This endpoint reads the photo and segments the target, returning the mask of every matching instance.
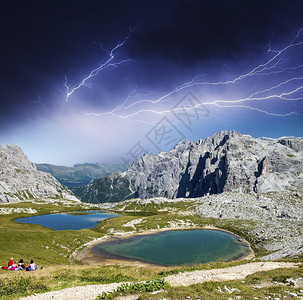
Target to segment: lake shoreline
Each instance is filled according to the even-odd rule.
[[[238,237],[241,242],[246,244],[249,250],[249,254],[241,258],[228,261],[236,261],[249,260],[253,259],[255,255],[249,243],[242,237],[230,231],[219,228],[212,226],[205,226],[203,227],[179,227],[156,229],[152,229],[140,232],[117,232],[112,235],[106,235],[102,237],[89,242],[85,244],[83,248],[78,251],[76,251],[71,255],[71,259],[80,261],[85,264],[91,265],[95,264],[102,265],[109,265],[116,264],[126,266],[140,266],[159,267],[166,268],[170,267],[161,264],[155,263],[151,263],[141,260],[137,259],[119,258],[111,258],[106,255],[97,254],[93,249],[96,245],[101,243],[106,242],[112,241],[116,239],[126,239],[132,237],[155,234],[167,231],[186,230],[197,230],[201,229],[208,230],[216,230],[223,231]]]

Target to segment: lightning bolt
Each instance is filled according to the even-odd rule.
[[[65,100],[68,101],[70,97],[71,96],[78,90],[84,86],[86,87],[90,87],[92,86],[88,83],[90,79],[96,76],[102,71],[107,68],[111,67],[115,67],[117,68],[118,66],[129,62],[133,60],[129,59],[128,59],[117,61],[119,62],[113,62],[116,57],[116,51],[120,48],[124,46],[130,37],[131,33],[138,27],[138,23],[134,28],[130,28],[128,34],[122,42],[118,42],[111,50],[106,50],[101,44],[100,46],[108,55],[108,59],[97,67],[95,68],[77,84],[71,88],[68,84],[68,79],[66,75],[65,78],[65,83],[64,83],[66,90],[66,96]]]
[[[249,71],[230,80],[213,82],[200,80],[200,75],[196,76],[191,80],[183,83],[159,97],[154,97],[157,93],[154,91],[149,94],[143,93],[137,88],[132,91],[121,104],[110,111],[104,112],[86,112],[85,114],[89,116],[101,116],[108,115],[123,119],[130,119],[139,115],[147,113],[163,115],[182,110],[189,110],[196,109],[200,106],[214,106],[222,108],[242,108],[277,117],[282,117],[294,115],[301,115],[297,112],[277,113],[258,108],[247,103],[252,102],[256,102],[277,100],[294,102],[303,100],[302,96],[296,94],[302,93],[303,87],[302,83],[303,77],[297,76],[291,77],[293,71],[297,71],[303,68],[303,64],[292,66],[287,66],[288,60],[285,56],[303,46],[303,41],[298,41],[303,31],[302,27],[290,43],[280,50],[273,50],[269,48],[268,53],[273,55],[264,62],[254,67]],[[195,88],[203,88],[204,86],[215,87],[231,86],[238,85],[254,78],[263,77],[267,79],[278,74],[289,77],[283,80],[278,77],[274,80],[280,80],[274,84],[271,84],[269,87],[252,91],[249,95],[235,99],[213,99],[211,102],[201,98],[201,103],[184,108],[161,109],[149,108],[164,103],[175,100],[177,95],[190,89]],[[148,108],[137,108],[143,104],[148,106]],[[199,93],[203,94],[203,90]]]

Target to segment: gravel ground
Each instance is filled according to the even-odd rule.
[[[32,299],[37,300],[61,299],[68,300],[83,300],[83,299],[87,300],[94,299],[103,292],[110,292],[117,288],[122,283],[112,283],[110,284],[102,284],[92,285],[80,286],[69,288],[64,289],[57,291],[48,292],[43,294],[38,294],[27,297],[21,298],[20,299],[24,299],[28,300]]]

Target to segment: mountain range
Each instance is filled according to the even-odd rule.
[[[9,202],[37,198],[64,198],[77,200],[73,194],[83,201],[92,203],[115,202],[133,198],[146,199],[156,197],[163,197],[171,199],[180,198],[196,198],[211,194],[218,194],[226,192],[233,192],[249,194],[290,191],[303,191],[303,138],[283,137],[275,139],[269,138],[254,138],[248,135],[243,135],[235,131],[221,131],[208,138],[196,142],[184,141],[177,144],[175,148],[170,151],[151,155],[144,155],[132,163],[127,170],[113,173],[107,176],[102,175],[124,168],[120,166],[101,164],[79,164],[72,167],[63,167],[44,164],[37,166],[29,161],[21,148],[15,145],[0,146],[0,202]],[[61,184],[71,186],[80,184],[87,181],[91,181],[84,185],[72,188],[73,193]],[[98,174],[102,174],[100,178],[90,180]],[[47,170],[55,176],[36,169]]]
[[[217,194],[225,192],[258,193],[289,191],[303,191],[303,138],[289,137],[283,137],[275,139],[269,138],[254,138],[248,135],[243,135],[236,131],[221,131],[208,138],[196,142],[186,141],[178,143],[175,148],[170,151],[151,155],[144,155],[137,160],[124,172],[118,172],[102,178],[96,179],[85,185],[73,189],[74,194],[84,201],[95,203],[120,201],[132,198],[138,198],[145,199],[154,197],[179,198],[192,198],[199,197],[209,194]]]

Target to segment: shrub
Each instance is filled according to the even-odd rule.
[[[48,291],[48,288],[44,283],[35,281],[30,277],[25,278],[23,277],[14,277],[10,278],[0,279],[0,298],[5,296],[20,295],[27,295],[36,292]]]
[[[165,280],[161,279],[158,279],[154,280],[148,281],[144,283],[133,283],[129,284],[127,283],[120,286],[115,290],[113,292],[109,293],[104,292],[96,298],[97,300],[108,299],[112,299],[118,296],[123,296],[123,295],[139,293],[146,292],[151,292],[156,291],[167,288],[169,286],[167,282]]]

